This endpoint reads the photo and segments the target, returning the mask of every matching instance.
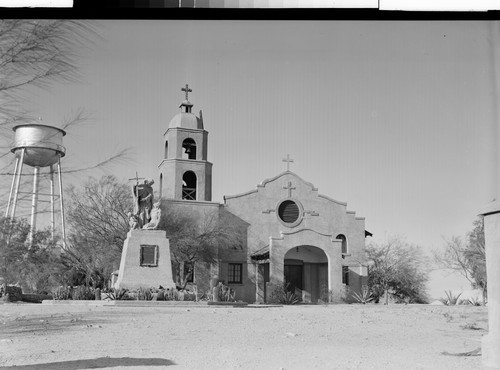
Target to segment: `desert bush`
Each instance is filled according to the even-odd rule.
[[[443,304],[448,306],[452,305],[456,305],[460,296],[462,295],[462,293],[461,291],[458,295],[454,295],[450,289],[449,291],[445,291],[446,297],[443,297],[439,299]]]
[[[365,286],[363,286],[361,290],[361,292],[352,291],[351,295],[357,303],[365,304],[370,302],[374,299],[371,292],[370,291],[369,287]]]
[[[421,247],[408,243],[404,238],[396,236],[390,236],[386,242],[380,244],[370,243],[366,249],[367,258],[373,262],[369,269],[368,282],[370,289],[376,303],[385,295],[385,304],[389,304],[389,294],[402,301],[410,303],[427,303],[426,290],[426,283],[428,279],[428,261]]]
[[[83,286],[83,285],[75,288],[72,293],[72,299],[75,300],[94,300],[95,298],[95,293],[93,288],[88,286]]]
[[[290,291],[290,283],[285,281],[282,285],[278,285],[271,288],[269,303],[278,303],[286,305],[293,305],[299,303],[299,299],[294,293]]]
[[[140,287],[137,291],[137,294],[136,299],[138,300],[142,300],[149,301],[153,299],[153,294],[151,289],[149,288]]]
[[[107,300],[128,300],[129,298],[128,294],[128,290],[124,288],[116,289],[112,288],[104,293],[104,299]]]
[[[178,291],[175,289],[166,289],[164,292],[164,300],[167,301],[178,301],[180,300]]]
[[[184,293],[184,301],[196,301],[197,299],[197,297],[195,293],[194,292],[186,291]]]
[[[322,280],[320,283],[320,300],[325,303],[327,303],[331,301],[331,299],[330,299],[333,292],[328,289],[328,284],[324,281]]]
[[[219,291],[219,295],[220,301],[225,302],[234,302],[235,300],[235,292],[229,287],[223,284],[220,287]]]
[[[54,300],[68,300],[72,299],[72,288],[67,286],[61,286],[56,289],[52,292],[52,296]]]
[[[481,306],[482,304],[482,300],[479,299],[479,297],[472,297],[468,299],[468,303],[474,306]]]

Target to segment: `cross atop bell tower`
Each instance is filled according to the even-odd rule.
[[[188,93],[193,91],[189,87],[187,83],[184,88],[180,88],[182,89],[180,90],[185,92],[185,99],[186,101],[190,100],[188,98]]]
[[[191,109],[193,105],[190,101],[189,103],[188,96],[189,92],[192,92],[192,89],[190,89],[188,84],[186,84],[185,87],[181,88],[181,92],[182,90],[185,94],[185,100],[181,103],[180,107],[184,113],[191,113]]]

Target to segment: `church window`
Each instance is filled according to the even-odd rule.
[[[243,279],[242,278],[242,274],[243,268],[242,270],[243,265],[240,263],[229,263],[228,266],[228,283],[237,284],[241,284]]]
[[[156,245],[141,245],[140,248],[140,266],[143,266],[154,267],[158,266],[158,246]]]
[[[186,138],[183,142],[182,146],[184,150],[183,154],[183,158],[186,159],[190,159],[195,160],[196,158],[196,144],[194,140],[190,138]]]
[[[292,224],[296,222],[299,218],[300,214],[300,210],[298,204],[291,200],[285,200],[279,205],[278,210],[278,215],[281,220],[285,223],[288,224]]]
[[[197,179],[195,173],[191,171],[186,171],[183,176],[182,195],[182,199],[185,200],[196,200],[196,193]]]
[[[347,266],[342,266],[342,283],[346,285],[349,285],[349,267]]]
[[[342,258],[346,258],[345,257],[346,254],[347,256],[348,252],[347,240],[344,234],[340,234],[338,235],[337,235],[336,239],[341,240],[341,248]]]
[[[167,159],[168,157],[168,141],[165,141],[165,151],[164,158]]]

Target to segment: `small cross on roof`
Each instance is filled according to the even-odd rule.
[[[193,91],[189,87],[187,83],[184,88],[180,88],[182,89],[180,90],[185,92],[185,100],[188,100],[188,93]]]
[[[287,171],[290,171],[290,163],[293,163],[294,161],[295,160],[291,159],[289,154],[287,154],[287,157],[281,160],[284,162],[287,162]]]

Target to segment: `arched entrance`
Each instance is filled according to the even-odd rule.
[[[327,300],[329,287],[328,284],[328,258],[324,251],[320,248],[308,245],[300,245],[288,250],[284,257],[284,281],[289,284],[289,290],[293,292],[305,303],[317,303],[319,299]]]

